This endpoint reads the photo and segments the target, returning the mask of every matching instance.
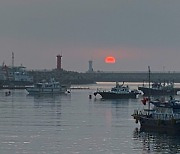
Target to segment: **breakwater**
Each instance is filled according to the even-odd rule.
[[[48,80],[53,77],[54,78],[62,83],[67,84],[88,84],[98,82],[117,82],[115,81],[122,82],[145,82],[143,81],[148,82],[148,73],[146,72],[102,72],[84,73],[74,72],[70,71],[60,70],[54,70],[50,71],[29,71],[29,72],[34,78],[34,82],[36,82],[46,79],[44,80]],[[151,72],[151,81],[162,81],[160,82],[169,81],[180,82],[180,72]]]

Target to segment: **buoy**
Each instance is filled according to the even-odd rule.
[[[7,96],[10,96],[11,94],[11,92],[9,91],[7,92],[5,92],[6,97]]]
[[[89,99],[92,99],[92,95],[89,95]]]

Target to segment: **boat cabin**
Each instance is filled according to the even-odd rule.
[[[60,88],[61,87],[59,83],[59,82],[45,83],[41,82],[43,83],[37,83],[35,86],[35,87],[40,88]]]
[[[119,93],[120,92],[125,93],[129,93],[130,91],[128,85],[127,87],[123,86],[121,87],[115,87],[110,90],[113,92],[118,92]]]
[[[153,111],[152,113],[151,111],[152,116],[156,119],[160,119],[165,120],[174,118],[175,119],[179,119],[180,117],[180,101],[176,100],[170,100],[166,102],[155,101],[149,102],[154,105],[152,112]]]

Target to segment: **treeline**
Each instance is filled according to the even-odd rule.
[[[52,78],[53,78],[57,81],[58,81],[63,84],[88,84],[93,83],[95,82],[94,77],[94,75],[93,74],[85,73],[81,73],[69,71],[63,70],[53,70],[51,71],[29,71],[29,74],[33,76],[34,80],[35,83],[44,80],[48,81]]]

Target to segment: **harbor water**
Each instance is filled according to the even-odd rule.
[[[97,83],[99,84],[88,85],[84,85],[85,88],[72,89],[70,94],[38,96],[28,96],[26,90],[11,90],[11,94],[7,96],[5,94],[7,90],[0,90],[0,153],[5,154],[133,154],[144,154],[148,153],[152,154],[167,153],[180,153],[180,135],[165,134],[154,132],[139,132],[140,125],[135,123],[135,119],[131,116],[135,109],[139,109],[143,108],[141,101],[142,97],[135,99],[109,100],[102,100],[100,96],[94,96],[93,93],[97,88],[102,88],[109,89],[115,85],[115,83]],[[139,83],[127,83],[132,88],[137,88]],[[175,97],[180,100],[180,94]]]

